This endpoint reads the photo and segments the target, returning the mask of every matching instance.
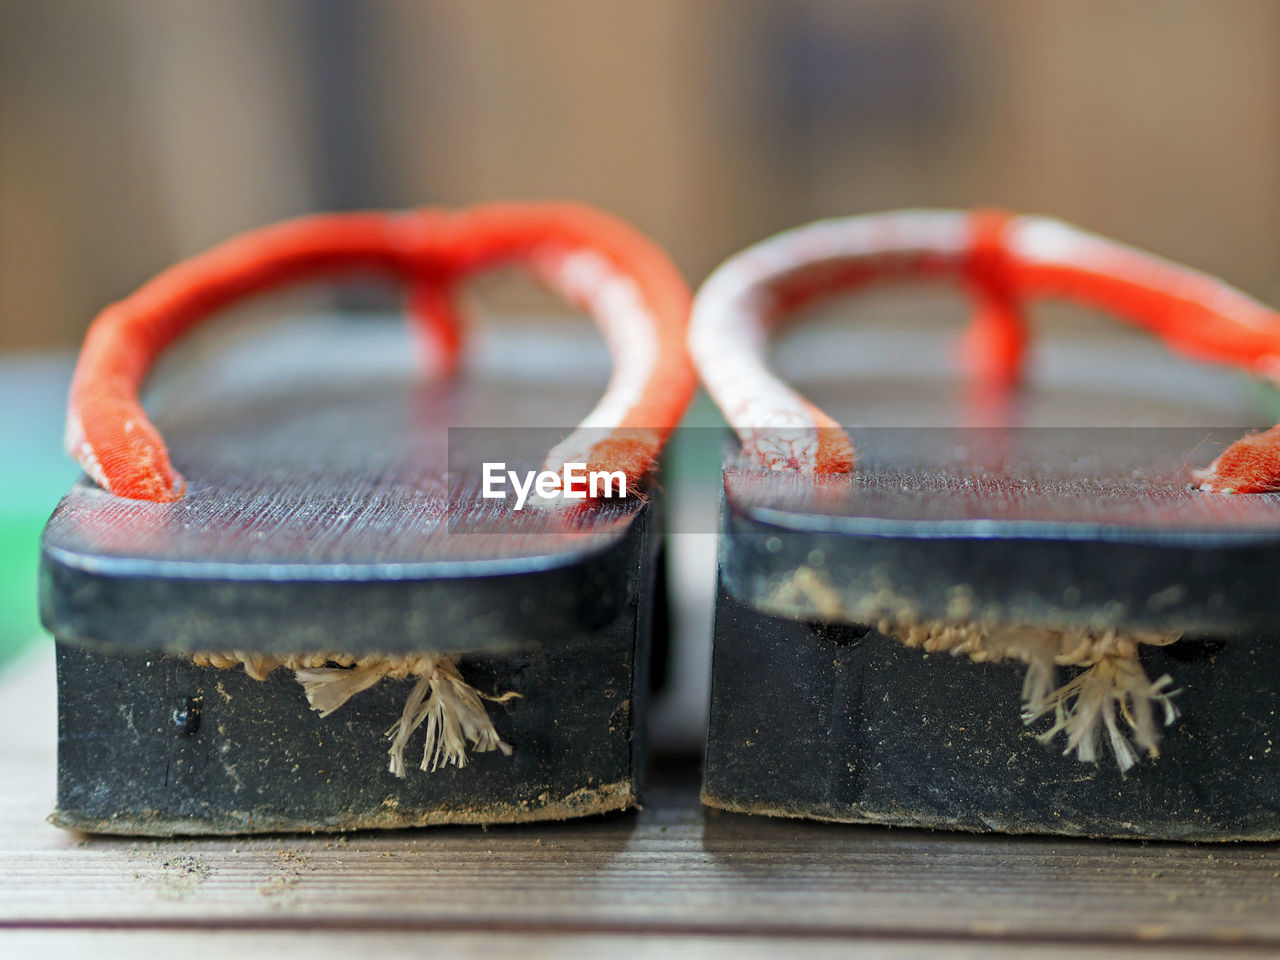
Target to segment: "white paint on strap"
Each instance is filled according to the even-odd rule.
[[[956,257],[957,261],[969,250],[971,232],[967,214],[957,211],[912,210],[821,221],[780,233],[745,250],[723,263],[705,282],[694,300],[689,339],[691,354],[703,382],[742,441],[745,455],[769,469],[797,468],[812,473],[818,450],[818,433],[813,416],[803,398],[774,375],[766,366],[767,320],[777,305],[771,291],[780,280],[798,271],[823,264],[852,264],[862,261],[888,272],[898,263],[926,256]]]
[[[569,436],[550,451],[546,460],[547,469],[558,472],[566,462],[587,462],[592,447],[623,423],[641,402],[645,390],[655,373],[658,360],[657,322],[635,281],[615,268],[604,256],[592,250],[582,249],[570,252],[552,251],[534,258],[539,270],[549,284],[558,292],[590,313],[599,325],[611,355],[612,369],[607,387],[599,402]]]

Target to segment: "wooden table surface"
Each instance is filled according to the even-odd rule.
[[[1228,945],[1262,956],[1280,952],[1280,848],[1269,845],[1202,846],[966,835],[807,823],[712,813],[698,807],[696,770],[686,764],[658,768],[642,812],[563,824],[486,829],[458,828],[336,836],[164,841],[90,837],[62,832],[44,822],[53,800],[55,734],[52,655],[47,648],[7,671],[0,682],[0,956],[183,957],[254,955],[319,958],[387,954],[601,958],[613,953],[743,958],[803,950],[823,956],[857,947],[865,956],[1178,956],[1220,953]]]

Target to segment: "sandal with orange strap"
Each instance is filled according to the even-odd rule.
[[[171,268],[98,316],[87,335],[71,388],[66,444],[86,472],[49,520],[42,543],[42,613],[58,648],[59,726],[58,825],[87,831],[151,835],[334,830],[555,819],[628,808],[636,802],[661,523],[656,463],[695,386],[685,344],[690,294],[675,268],[655,245],[616,219],[577,205],[512,204],[462,210],[321,215],[261,228]],[[347,317],[266,331],[192,352],[154,381],[154,423],[138,398],[160,356],[195,326],[252,294],[317,278],[371,275],[405,282],[424,361],[438,375],[460,366],[459,286],[475,273],[516,264],[593,316],[608,343],[612,374],[580,336],[560,328],[509,324],[474,357],[467,375],[424,377],[397,325]]]
[[[1273,635],[1280,611],[1280,428],[1240,436],[1259,419],[1251,386],[1231,370],[1203,367],[1123,341],[1058,338],[1037,347],[1038,383],[1019,389],[1029,338],[1023,309],[1032,300],[1055,299],[1110,313],[1157,336],[1177,352],[1270,379],[1280,372],[1280,314],[1210,277],[1043,217],[919,210],[823,221],[782,233],[731,258],[711,275],[695,298],[689,338],[696,368],[740,440],[725,457],[712,694],[703,801],[739,812],[962,829],[1201,840],[1280,838],[1280,647]],[[765,366],[764,345],[785,319],[825,298],[888,280],[958,280],[978,307],[961,345],[963,376],[934,362],[938,347],[917,330],[800,333],[788,346],[808,399]]]

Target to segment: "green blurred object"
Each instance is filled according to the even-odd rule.
[[[72,365],[71,354],[35,354],[0,358],[0,408],[9,413],[0,421],[0,448],[11,452],[0,464],[0,666],[9,663],[19,652],[44,636],[38,620],[37,598],[38,545],[42,527],[58,500],[79,472],[61,449],[64,404]]]

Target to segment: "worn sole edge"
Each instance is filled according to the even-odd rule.
[[[1065,820],[1032,825],[1024,821],[1010,821],[998,816],[987,818],[985,824],[979,825],[970,820],[940,816],[916,815],[903,812],[887,813],[856,806],[841,808],[822,805],[788,807],[760,802],[739,801],[719,796],[704,786],[700,796],[701,803],[708,808],[736,814],[839,824],[954,831],[976,834],[998,834],[1045,837],[1060,836],[1090,839],[1208,843],[1256,842],[1280,840],[1280,816],[1269,826],[1250,831],[1226,829],[1208,833],[1203,826],[1159,832],[1134,828],[1129,830],[1099,831]]]
[[[318,822],[247,814],[244,820],[203,820],[196,818],[166,818],[161,815],[133,814],[103,819],[82,817],[73,811],[57,808],[46,819],[59,828],[94,834],[147,837],[228,836],[255,834],[337,833],[364,830],[388,830],[429,826],[518,824],[566,820],[624,811],[639,807],[636,786],[634,780],[623,780],[594,787],[583,787],[560,798],[535,806],[529,804],[493,803],[482,808],[454,809],[439,807],[410,811],[391,811]]]

